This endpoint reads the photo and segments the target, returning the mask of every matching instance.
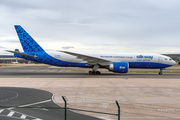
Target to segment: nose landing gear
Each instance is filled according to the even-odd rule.
[[[166,69],[165,68],[161,68],[159,74],[160,75],[164,74],[161,72]]]
[[[162,75],[162,71],[161,72],[160,70],[159,75]]]

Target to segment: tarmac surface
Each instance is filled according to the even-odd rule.
[[[23,88],[28,95],[23,96],[26,98],[16,99],[12,99],[19,104],[16,104],[9,102],[10,105],[27,105],[28,103],[24,103],[27,96],[29,103],[35,103],[39,101],[31,101],[31,98],[35,98],[38,96],[38,92],[31,92],[31,89],[25,89],[27,88],[33,88],[32,90],[40,89],[41,93],[46,94],[50,94],[41,90],[49,91],[55,94],[54,99],[58,105],[65,106],[61,96],[66,96],[68,103],[68,108],[73,108],[83,110],[93,111],[105,113],[111,113],[109,114],[99,114],[90,112],[76,111],[82,113],[86,115],[93,116],[98,119],[98,118],[106,120],[117,120],[117,115],[109,115],[118,113],[117,106],[115,102],[116,100],[119,102],[121,109],[121,120],[180,120],[180,74],[176,73],[164,73],[163,75],[159,75],[156,73],[133,73],[121,74],[111,73],[106,71],[102,72],[102,75],[90,75],[86,73],[85,69],[77,68],[59,68],[51,66],[43,65],[26,65],[28,66],[14,67],[0,67],[0,87],[13,87],[12,90],[8,88],[4,90],[14,91],[13,93],[8,92],[2,94],[7,96],[9,95],[15,97],[17,92],[14,87],[21,89],[21,93]],[[37,118],[42,119],[49,119],[52,115],[56,119],[61,114],[59,109],[55,112],[51,114],[51,112],[47,114],[45,113],[46,111],[34,109],[19,108],[13,110],[23,110],[21,111],[17,111],[24,114],[14,114],[17,112],[8,111],[6,109],[4,114],[9,116],[14,115],[22,117],[30,115]],[[50,106],[58,106],[50,101],[42,104],[43,107]],[[50,100],[53,94],[42,96],[42,101]],[[179,66],[168,70],[179,70]],[[38,104],[34,106],[41,106],[41,104]],[[13,118],[6,117],[8,120]],[[3,100],[6,98],[2,98]],[[25,109],[25,113],[23,109]],[[69,120],[71,120],[69,116]]]
[[[37,66],[32,66],[14,67],[1,67],[0,70],[0,78],[22,78],[26,77],[35,78],[108,78],[106,77],[111,78],[148,78],[180,78],[180,74],[174,73],[163,73],[163,75],[159,75],[158,73],[130,73],[124,74],[108,72],[106,71],[101,73],[103,74],[99,75],[89,75],[87,69],[81,68],[66,68],[56,67],[45,65],[39,65]],[[177,70],[179,69],[174,69]],[[86,73],[85,71],[86,69]]]
[[[22,88],[4,87],[0,87],[0,120],[13,120],[17,119],[26,120],[64,120],[64,109],[54,103],[52,98],[53,94],[49,92],[41,90],[26,88]],[[69,111],[67,111],[68,117],[69,120],[77,119],[78,120],[99,120],[101,119],[94,118],[92,117],[79,114]]]

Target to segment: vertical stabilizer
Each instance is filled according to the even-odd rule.
[[[15,27],[17,34],[21,43],[22,47],[25,53],[26,52],[39,52],[44,51],[41,47],[40,45],[39,47],[39,44],[25,31],[20,25],[16,25],[13,27]]]

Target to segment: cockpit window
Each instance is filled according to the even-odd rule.
[[[165,60],[168,60],[166,57]]]
[[[169,60],[171,61],[173,59],[170,58]]]

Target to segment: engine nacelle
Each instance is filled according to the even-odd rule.
[[[119,73],[127,73],[129,68],[129,64],[126,62],[115,62],[109,65],[109,71],[111,71]]]

